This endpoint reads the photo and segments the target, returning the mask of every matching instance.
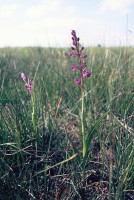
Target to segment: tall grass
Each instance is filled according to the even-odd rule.
[[[71,157],[74,153],[70,142],[73,141],[74,148],[77,147],[78,151],[81,151],[82,141],[79,140],[81,132],[80,122],[81,104],[81,89],[73,84],[74,77],[71,74],[69,67],[72,63],[68,53],[69,49],[43,48],[8,48],[0,49],[0,189],[0,199],[64,199],[83,199],[82,191],[86,191],[86,199],[109,199],[118,200],[133,199],[133,182],[134,178],[133,171],[134,167],[133,158],[134,154],[133,143],[133,135],[134,131],[133,114],[134,101],[133,97],[134,73],[134,49],[132,48],[113,48],[87,48],[86,52],[88,56],[87,62],[92,73],[92,79],[85,81],[85,117],[86,125],[85,130],[88,135],[98,119],[100,119],[108,109],[109,111],[95,130],[94,137],[88,152],[88,159],[85,168],[85,176],[83,181],[81,178],[82,172],[81,167],[77,161],[77,157]],[[21,72],[26,73],[30,78],[35,77],[34,84],[34,91],[36,96],[36,100],[34,106],[34,113],[36,124],[34,129],[31,116],[33,111],[31,99],[20,77]]]

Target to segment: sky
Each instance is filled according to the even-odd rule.
[[[76,30],[77,35],[80,37],[80,41],[83,45],[88,46],[96,46],[99,44],[105,46],[134,45],[134,0],[30,0],[0,0],[0,47],[20,47],[27,46],[58,47],[66,47],[71,45],[71,30]]]

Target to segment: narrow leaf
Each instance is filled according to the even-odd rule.
[[[63,161],[52,166],[47,168],[48,169],[43,170],[39,172],[34,175],[35,176],[42,173],[47,171],[53,168],[58,166],[59,165],[63,164],[71,160],[77,156],[77,154],[74,154],[74,155],[65,160],[63,160]]]
[[[70,142],[72,147],[75,154],[77,154],[77,159],[79,165],[81,163],[81,159],[79,153],[79,152],[74,143],[70,137],[69,134],[67,134],[69,141]]]
[[[95,134],[97,129],[99,125],[103,120],[107,114],[108,114],[109,110],[101,116],[97,121],[93,127],[91,131],[88,135],[86,139],[86,153],[83,160],[82,165],[83,168],[86,164],[88,157],[87,153],[89,148],[94,135]]]

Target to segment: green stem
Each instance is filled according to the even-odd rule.
[[[86,153],[86,149],[85,134],[85,128],[84,124],[85,120],[84,103],[84,86],[83,71],[82,67],[81,63],[82,65],[81,53],[79,49],[79,47],[77,47],[78,57],[79,63],[79,67],[81,78],[81,92],[82,100],[81,115],[81,124],[82,138],[82,152],[83,158],[85,157]]]
[[[36,126],[35,113],[35,94],[33,93],[31,97],[32,99],[32,121],[34,132],[36,130]]]
[[[36,111],[36,99],[35,94],[33,91],[32,98],[32,122],[34,134],[33,137],[34,135],[37,143],[39,140],[39,135],[37,129],[37,124]]]
[[[86,151],[85,135],[84,118],[84,81],[82,75],[81,77],[81,88],[82,102],[81,118],[81,122],[82,134],[82,144],[83,148],[82,146],[83,159],[85,157]]]
[[[36,119],[37,119],[36,116],[36,112],[35,114],[36,108],[36,102],[35,89],[34,91],[35,87],[35,81],[36,77],[40,64],[40,62],[39,62],[37,67],[33,81],[32,96],[31,95],[32,105],[32,122],[34,131],[36,135],[36,138],[39,139],[39,136],[37,136],[37,126]]]

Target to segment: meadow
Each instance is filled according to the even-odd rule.
[[[88,149],[86,153],[86,163],[82,155],[81,122],[81,91],[79,86],[74,84],[75,74],[71,72],[70,67],[76,58],[68,57],[69,48],[54,48],[29,47],[25,48],[4,48],[0,49],[0,200],[27,200],[32,199],[43,200],[45,199],[52,200],[134,200],[134,190],[133,186],[134,178],[134,164],[133,160],[134,154],[134,112],[134,48],[130,47],[118,47],[114,48],[94,47],[89,47],[85,49],[87,56],[87,67],[92,73],[91,78],[85,80],[85,134],[89,136],[88,145]],[[34,84],[34,97],[33,101],[25,86],[23,81],[20,76],[22,72],[32,79]]]

